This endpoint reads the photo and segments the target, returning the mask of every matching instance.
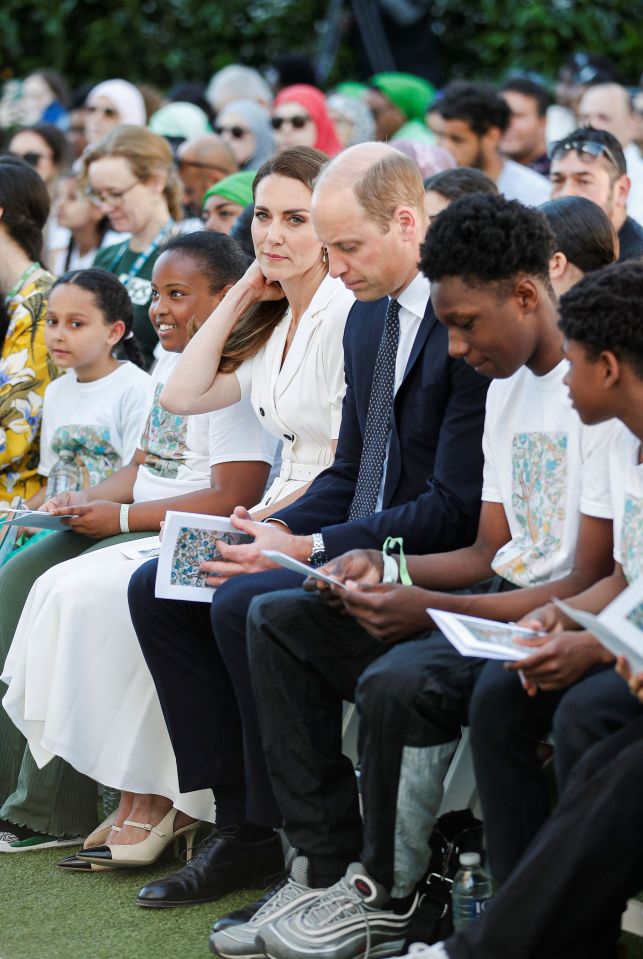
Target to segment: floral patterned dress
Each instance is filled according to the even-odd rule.
[[[53,275],[43,271],[34,278],[30,278],[8,304],[9,327],[0,359],[0,502],[10,505],[20,497],[27,499],[38,491],[43,481],[38,473],[39,453],[39,439],[44,391],[51,380],[57,376],[57,368],[50,358],[45,344],[44,327],[49,291],[54,281]]]

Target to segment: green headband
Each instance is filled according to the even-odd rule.
[[[427,109],[435,95],[435,88],[427,81],[422,78],[407,73],[378,73],[371,78],[370,84],[391,100],[394,104],[409,120],[416,119],[423,119]]]
[[[202,207],[204,207],[207,200],[214,195],[219,196],[229,201],[245,207],[253,202],[252,185],[257,171],[242,171],[237,173],[231,174],[209,188],[203,196]]]

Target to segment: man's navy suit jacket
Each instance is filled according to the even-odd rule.
[[[435,318],[430,299],[413,345],[403,380],[395,396],[392,432],[386,470],[382,510],[362,520],[347,521],[356,485],[376,357],[383,330],[389,298],[369,303],[357,302],[350,311],[344,334],[345,373],[347,386],[334,464],[319,475],[300,499],[276,514],[296,534],[322,533],[329,559],[353,548],[381,548],[387,536],[403,536],[405,552],[412,554],[447,551],[473,542],[479,517],[482,479],[482,437],[486,394],[489,382],[461,360],[449,358],[447,329]]]

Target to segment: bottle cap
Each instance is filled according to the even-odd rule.
[[[480,854],[473,852],[459,854],[459,861],[462,866],[472,866],[480,864],[481,860]]]

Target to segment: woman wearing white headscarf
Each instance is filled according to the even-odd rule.
[[[258,169],[275,152],[269,111],[252,100],[241,100],[230,101],[218,114],[214,130],[230,147],[241,169],[248,170]]]
[[[86,125],[86,139],[90,145],[98,141],[114,127],[124,124],[145,126],[147,119],[143,97],[140,92],[133,84],[121,79],[112,79],[100,83],[91,90],[86,101],[87,120]]]

